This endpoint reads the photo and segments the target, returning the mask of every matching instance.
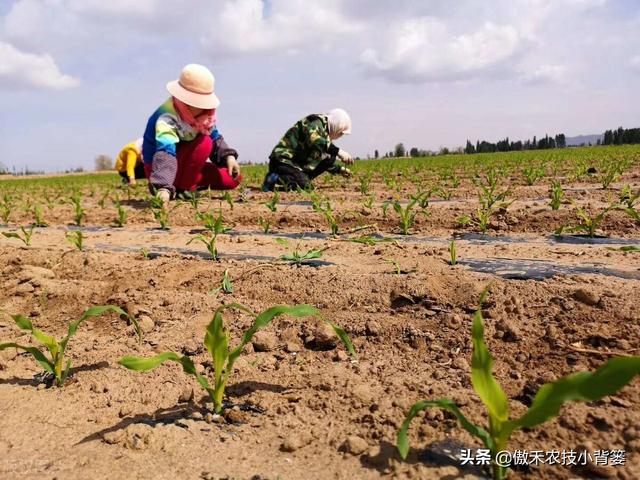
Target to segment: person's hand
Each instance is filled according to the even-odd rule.
[[[342,167],[340,171],[340,173],[343,177],[348,178],[349,178],[353,175],[352,174],[351,170],[345,167]]]
[[[227,167],[229,175],[233,178],[236,178],[240,173],[240,168],[238,163],[235,157],[231,155],[230,155],[226,157]]]
[[[135,178],[129,178],[129,186],[136,186],[137,183]]]
[[[354,160],[352,156],[347,152],[345,150],[339,149],[338,154],[338,156],[342,162],[348,165],[350,165],[354,164]]]

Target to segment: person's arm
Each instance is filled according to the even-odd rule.
[[[130,182],[135,182],[135,167],[137,162],[138,156],[137,152],[131,149],[128,149],[126,155],[125,161],[126,169],[127,176]]]
[[[175,119],[168,115],[163,115],[156,121],[156,151],[153,157],[151,174],[149,180],[152,185],[157,189],[165,189],[173,194],[175,191],[174,183],[177,172],[176,146],[180,139],[177,132],[177,128]]]
[[[223,137],[215,127],[210,135],[213,143],[213,147],[209,159],[216,165],[220,167],[227,167],[230,176],[235,177],[239,175],[240,171],[239,165],[237,161],[238,156],[238,152],[227,144]]]

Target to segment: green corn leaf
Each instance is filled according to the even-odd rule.
[[[472,353],[471,377],[474,389],[481,399],[488,411],[492,422],[496,421],[500,423],[507,421],[509,416],[508,401],[507,397],[500,385],[492,374],[493,364],[493,359],[484,341],[484,328],[481,310],[481,306],[488,291],[486,288],[481,297],[480,306],[476,312],[474,317],[472,329],[473,355]]]
[[[205,346],[209,352],[213,360],[214,367],[215,385],[219,384],[224,370],[225,364],[229,356],[228,341],[228,334],[224,327],[222,313],[226,306],[222,306],[215,311],[213,319],[207,327],[204,342]]]
[[[131,370],[138,371],[148,371],[157,367],[166,361],[173,361],[182,365],[184,372],[195,376],[199,384],[204,388],[212,395],[212,390],[206,378],[198,374],[192,361],[186,356],[181,356],[174,352],[164,352],[152,357],[142,357],[126,356],[121,358],[118,363]]]
[[[19,235],[19,234],[12,232],[2,232],[2,235],[6,237],[7,238],[14,238],[21,239],[21,237]]]
[[[141,332],[137,320],[128,315],[125,311],[118,307],[113,305],[107,305],[103,306],[96,306],[86,309],[80,319],[77,320],[69,324],[67,336],[60,342],[61,351],[64,352],[69,340],[75,335],[80,324],[90,318],[102,315],[106,312],[114,312],[125,316],[131,320],[135,327],[139,338],[141,337]]]
[[[335,333],[341,340],[344,344],[348,351],[352,357],[357,357],[357,354],[355,348],[352,343],[349,337],[343,328],[327,319],[323,318],[323,321],[327,323],[331,327]]]
[[[11,316],[18,327],[24,330],[30,331],[34,338],[44,345],[49,351],[54,358],[60,350],[60,346],[55,338],[46,334],[40,330],[33,327],[32,322],[26,317],[20,314]]]
[[[228,369],[232,368],[233,364],[244,348],[251,340],[257,331],[270,323],[277,316],[285,314],[295,317],[301,317],[318,315],[320,313],[318,309],[309,305],[302,304],[293,306],[281,305],[272,307],[262,312],[256,316],[253,324],[244,334],[240,345],[230,352],[229,358]],[[234,304],[234,309],[242,306]],[[247,311],[245,307],[242,307],[243,311]]]
[[[521,418],[511,423],[516,427],[525,427],[530,428],[540,424],[556,416],[559,412],[564,403],[571,401],[596,401],[608,395],[612,395],[632,380],[634,376],[640,375],[640,357],[621,357],[611,359],[598,369],[593,372],[579,372],[564,377],[554,382],[543,385],[537,393],[531,406]]]
[[[4,350],[8,348],[15,348],[23,350],[31,354],[34,358],[47,372],[55,375],[55,369],[54,364],[47,359],[41,351],[34,347],[30,347],[24,346],[14,343],[6,343],[4,344],[0,344],[0,351]]]
[[[493,441],[489,433],[481,427],[470,422],[462,413],[454,402],[448,399],[440,399],[433,401],[420,401],[412,405],[397,435],[397,439],[396,446],[402,458],[406,459],[410,449],[407,433],[412,420],[416,416],[424,409],[434,407],[441,408],[453,413],[460,423],[463,428],[473,435],[481,439],[487,448],[493,449]]]

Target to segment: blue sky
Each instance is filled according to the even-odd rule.
[[[401,0],[390,2],[355,0],[269,0],[0,0],[0,162],[10,167],[55,171],[80,166],[90,169],[97,154],[115,155],[122,145],[142,134],[148,117],[166,98],[165,83],[176,78],[186,63],[203,63],[213,71],[221,104],[218,114],[220,131],[240,152],[240,161],[263,162],[285,129],[305,114],[342,107],[351,113],[354,133],[338,143],[356,156],[391,149],[396,142],[427,149],[462,146],[466,139],[523,138],[563,132],[569,135],[597,133],[616,126],[640,126],[638,111],[640,103],[640,10],[635,0]]]

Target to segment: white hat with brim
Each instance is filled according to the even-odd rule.
[[[186,104],[197,108],[206,109],[214,109],[219,106],[220,101],[214,92],[215,79],[213,75],[206,67],[196,64],[189,64],[183,68],[179,79],[167,83],[167,89],[170,94]]]

